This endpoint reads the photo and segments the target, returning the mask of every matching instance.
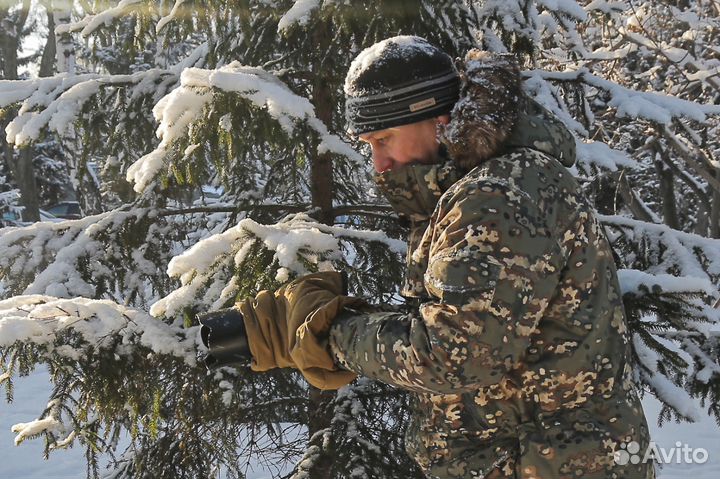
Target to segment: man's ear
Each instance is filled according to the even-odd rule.
[[[438,125],[447,125],[450,121],[450,116],[449,114],[445,114],[437,117],[436,120]]]

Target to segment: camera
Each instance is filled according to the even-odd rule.
[[[205,364],[208,369],[214,369],[225,366],[248,366],[252,357],[250,351],[242,313],[236,308],[228,308],[199,314],[196,317],[201,326],[200,332],[202,341],[208,352],[204,359]]]

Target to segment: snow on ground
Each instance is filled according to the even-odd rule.
[[[705,415],[701,422],[695,423],[667,423],[661,428],[657,426],[657,418],[661,407],[659,402],[652,397],[646,395],[642,402],[651,432],[651,439],[657,444],[659,453],[664,454],[659,449],[663,448],[668,455],[672,453],[671,449],[678,449],[679,453],[659,470],[658,479],[720,479],[720,428],[711,417]],[[677,463],[676,457],[684,455],[682,449],[685,445],[694,451],[701,448],[707,451],[707,461],[701,464]],[[689,456],[692,457],[692,452],[688,452]],[[695,456],[700,458],[700,452]],[[676,446],[679,441],[680,447]]]
[[[77,442],[72,449],[52,452],[48,460],[43,460],[43,439],[27,440],[19,446],[14,446],[15,433],[11,432],[12,426],[19,423],[26,423],[36,419],[47,402],[51,389],[46,370],[40,368],[27,377],[14,379],[14,401],[9,405],[5,400],[4,393],[0,398],[0,479],[86,479],[86,463],[84,457],[84,450]],[[270,479],[271,475],[260,465],[251,463],[246,475],[247,479]],[[290,472],[291,468],[279,472],[286,474]],[[124,447],[122,439],[120,453]],[[101,460],[101,468],[105,465]]]
[[[14,424],[33,421],[41,413],[48,400],[50,389],[47,372],[37,371],[27,377],[15,379],[14,401],[9,405],[5,400],[4,393],[0,400],[0,479],[82,479],[85,475],[85,463],[83,449],[78,447],[63,451],[57,451],[51,455],[49,461],[43,460],[43,440],[28,440],[19,446],[14,445],[15,434],[10,431]]]
[[[9,405],[0,397],[0,479],[83,479],[85,475],[85,463],[82,448],[76,447],[70,450],[54,452],[47,461],[42,459],[43,444],[41,440],[27,441],[18,447],[14,446],[15,434],[10,431],[14,424],[31,421],[35,419],[47,401],[50,389],[46,371],[39,370],[25,378],[17,378],[15,382],[15,401]],[[660,408],[659,402],[647,396],[643,401],[654,442],[668,454],[673,453],[672,463],[664,465],[658,476],[659,479],[717,479],[720,475],[720,429],[709,416],[698,424],[680,424],[670,423],[659,429],[656,418]],[[677,463],[673,449],[681,449],[686,445],[693,450],[704,448],[707,452],[707,461],[702,464]],[[258,466],[248,473],[248,479],[264,479],[269,476]]]

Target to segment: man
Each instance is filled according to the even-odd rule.
[[[331,328],[331,349],[344,368],[418,393],[415,417],[407,435],[408,449],[430,475],[443,478],[488,477],[547,478],[652,478],[652,464],[619,466],[612,455],[632,440],[646,447],[649,431],[632,381],[629,340],[612,253],[590,205],[565,167],[574,163],[574,140],[566,129],[521,93],[519,71],[511,60],[474,51],[468,55],[459,83],[450,57],[418,37],[395,37],[363,51],[352,64],[345,85],[350,130],[371,145],[378,183],[397,212],[411,221],[407,278],[403,293],[422,302],[416,313],[341,313]]]
[[[256,371],[287,366],[298,368],[315,386],[334,389],[352,380],[355,372],[416,393],[414,416],[406,436],[408,450],[431,478],[653,478],[653,464],[618,464],[613,454],[635,441],[643,452],[648,444],[648,430],[632,379],[630,343],[612,253],[590,205],[566,167],[574,163],[574,139],[562,124],[522,94],[518,66],[509,58],[470,51],[459,74],[450,57],[421,38],[404,36],[387,39],[362,52],[352,64],[345,83],[350,131],[371,146],[377,183],[399,215],[410,222],[406,280],[401,293],[417,305],[410,313],[374,311],[358,300],[343,295],[339,276],[318,274],[299,279],[274,294],[261,292],[255,300],[240,304]]]

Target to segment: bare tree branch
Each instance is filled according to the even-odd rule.
[[[288,212],[288,213],[311,212],[314,208],[308,204],[282,205],[239,205],[238,206],[226,205],[195,207],[180,209],[173,209],[163,210],[158,215],[162,217],[188,214],[211,213],[235,213],[243,211],[261,211],[271,213]],[[394,215],[394,211],[391,206],[367,204],[365,205],[345,205],[332,208],[332,212],[335,217],[348,215],[363,216],[372,216],[386,218],[390,215]]]
[[[675,134],[669,130],[667,126],[658,124],[657,128],[662,135],[668,142],[672,146],[674,151],[680,155],[686,163],[696,171],[701,177],[707,181],[712,189],[716,191],[720,191],[720,181],[712,173],[707,170],[708,167],[714,170],[715,166],[708,161],[703,155],[693,155],[687,146],[683,144]],[[704,166],[701,161],[706,163]]]

